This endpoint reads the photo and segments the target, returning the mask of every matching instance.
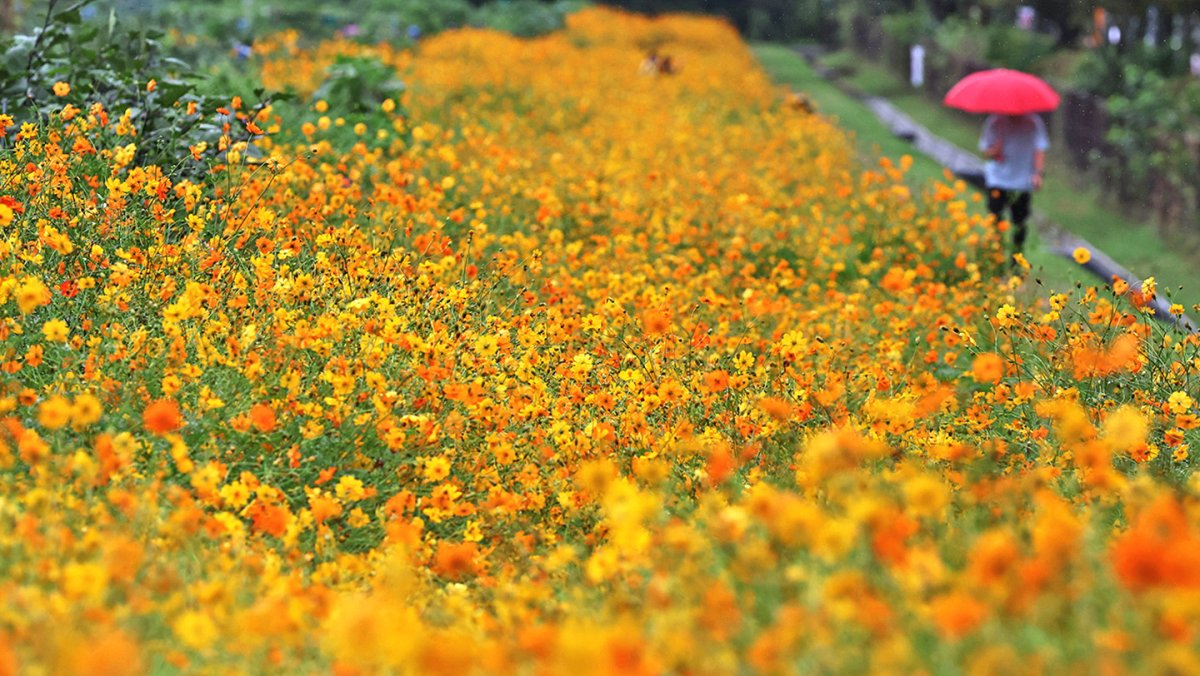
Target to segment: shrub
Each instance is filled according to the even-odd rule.
[[[994,24],[988,28],[984,58],[992,65],[1026,71],[1035,71],[1039,61],[1050,55],[1055,47],[1055,40],[1053,36],[1021,29],[1010,25]]]
[[[1137,202],[1144,202],[1148,194],[1153,201],[1173,201],[1163,192],[1178,194],[1179,204],[1166,209],[1173,212],[1171,220],[1194,223],[1196,207],[1196,186],[1200,184],[1200,173],[1196,161],[1196,140],[1200,135],[1200,86],[1186,80],[1174,82],[1151,70],[1130,64],[1122,70],[1117,89],[1107,100],[1110,125],[1106,139],[1116,150],[1116,154],[1099,158],[1100,166],[1110,174],[1121,178],[1113,181],[1123,198]]]
[[[565,16],[583,7],[586,3],[571,1],[565,2],[561,1],[548,4],[531,0],[512,0],[485,4],[477,9],[472,19],[473,24],[507,32],[520,37],[530,37],[554,31],[562,27]]]
[[[920,12],[909,12],[905,13],[887,15],[882,18],[881,22],[884,33],[897,42],[905,46],[914,44],[928,38],[933,34],[935,29],[932,19],[928,14]]]
[[[354,113],[365,113],[377,109],[384,100],[398,95],[404,91],[404,85],[397,77],[394,69],[376,58],[339,56],[333,65],[327,67],[325,80],[314,93],[314,98],[326,100],[333,108]]]
[[[161,31],[125,29],[110,15],[107,26],[81,20],[81,11],[91,0],[64,7],[60,0],[50,0],[42,26],[32,35],[15,35],[4,44],[4,68],[0,75],[0,102],[17,123],[35,122],[60,113],[68,105],[88,110],[97,105],[113,117],[123,117],[136,148],[133,165],[159,165],[172,177],[198,178],[208,171],[200,157],[214,158],[232,143],[249,141],[259,135],[250,117],[267,104],[263,102],[249,114],[229,108],[231,97],[204,92],[203,77],[184,62],[172,57],[162,43]],[[228,112],[212,115],[219,107]]]

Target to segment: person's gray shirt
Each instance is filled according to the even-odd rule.
[[[985,121],[978,149],[983,151],[1000,141],[1002,145],[1002,155],[1000,160],[990,160],[986,163],[984,173],[987,187],[1007,190],[1022,191],[1032,191],[1032,177],[1034,173],[1034,153],[1038,150],[1044,151],[1050,146],[1044,123],[1039,116],[1031,114],[1013,116],[1007,115],[989,115]]]

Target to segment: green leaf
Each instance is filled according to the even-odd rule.
[[[173,104],[186,94],[190,93],[194,89],[186,83],[176,82],[161,83],[160,81],[157,91],[159,95],[159,100],[162,105],[169,106]]]
[[[80,10],[84,3],[81,3],[55,13],[52,15],[51,20],[54,24],[63,25],[75,25],[81,23],[82,20]]]
[[[191,72],[191,66],[186,62],[180,59],[172,57],[165,57],[160,60],[160,64],[174,66],[182,72]]]

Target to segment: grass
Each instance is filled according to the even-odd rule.
[[[820,76],[802,57],[789,47],[775,44],[755,44],[753,49],[760,63],[777,83],[805,92],[816,104],[821,113],[836,120],[837,124],[852,135],[865,162],[873,163],[873,158],[883,156],[896,160],[905,154],[913,156],[913,163],[908,175],[910,182],[917,186],[943,178],[943,169],[940,164],[917,152],[910,143],[898,138],[863,104]],[[1094,285],[1097,280],[1071,261],[1062,258],[1045,248],[1034,227],[1026,244],[1026,254],[1035,271],[1034,277],[1049,289],[1067,289],[1079,284]],[[926,110],[923,118],[916,115],[908,108],[901,108],[919,122],[942,133],[944,129],[951,130],[945,137],[973,148],[977,137],[966,137],[969,132],[966,121],[952,120],[956,113],[943,110]],[[882,68],[856,68],[851,84],[866,92],[868,84],[880,92],[893,85]],[[984,208],[981,203],[972,207],[982,212]],[[1031,286],[1032,291],[1042,293],[1041,289]],[[915,103],[918,95],[910,95]]]
[[[1047,176],[1045,186],[1034,197],[1034,209],[1070,232],[1086,240],[1109,255],[1139,278],[1154,276],[1163,290],[1174,300],[1190,308],[1200,302],[1200,262],[1195,257],[1180,253],[1161,237],[1153,223],[1133,219],[1122,213],[1107,200],[1093,180],[1082,176],[1069,167],[1064,155],[1053,153],[1053,147],[1047,158]],[[885,68],[858,57],[852,60],[844,52],[828,56],[836,65],[850,68],[845,81],[857,90],[886,98],[916,121],[961,147],[975,148],[982,118],[965,115],[949,109],[913,90],[904,80]],[[1047,278],[1061,285],[1059,265],[1052,269],[1039,253],[1031,250],[1030,259],[1034,264],[1047,263]],[[1086,284],[1095,284],[1095,277],[1081,277]],[[1066,280],[1074,280],[1079,275],[1069,274]]]
[[[803,92],[815,102],[820,113],[837,121],[838,125],[854,137],[863,160],[873,162],[873,158],[885,156],[897,161],[904,155],[912,155],[914,160],[908,176],[915,182],[922,183],[943,178],[941,166],[915,152],[909,143],[894,136],[862,103],[844,94],[835,86],[821,77],[793,50],[785,46],[773,44],[757,44],[753,49],[760,63],[776,82]]]

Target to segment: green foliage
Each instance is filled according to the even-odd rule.
[[[1109,96],[1117,92],[1120,87],[1124,62],[1116,51],[1112,49],[1093,49],[1080,59],[1071,78],[1073,85],[1078,88],[1100,96]]]
[[[1185,206],[1185,220],[1195,220],[1196,190],[1200,183],[1200,167],[1197,162],[1200,144],[1200,126],[1196,122],[1200,117],[1200,85],[1186,80],[1172,82],[1154,70],[1127,63],[1123,69],[1115,91],[1108,97],[1108,112],[1110,124],[1107,140],[1117,150],[1116,157],[1102,156],[1097,159],[1107,171],[1121,171],[1129,180],[1120,180],[1118,189],[1131,199],[1150,193],[1151,184],[1156,181],[1165,182],[1182,193]]]
[[[473,9],[466,0],[380,0],[372,3],[372,13],[378,12],[381,18],[387,17],[403,31],[414,25],[422,34],[434,33],[466,25],[471,20]]]
[[[936,25],[931,16],[923,12],[905,12],[885,16],[880,20],[884,33],[900,44],[906,46],[921,42],[931,37],[937,29]]]
[[[1000,67],[1036,72],[1038,63],[1055,51],[1055,41],[1053,37],[1002,23],[984,25],[972,20],[952,17],[938,25],[934,31],[935,42],[945,50],[961,58]]]
[[[327,69],[326,78],[314,94],[314,98],[326,100],[334,109],[357,113],[364,113],[376,110],[385,99],[397,96],[404,91],[404,85],[397,77],[393,68],[372,57],[353,57],[339,56],[334,64]]]
[[[1184,50],[1177,50],[1136,44],[1122,51],[1112,46],[1089,50],[1079,61],[1072,76],[1074,86],[1101,96],[1110,96],[1122,90],[1126,67],[1131,65],[1141,70],[1151,71],[1166,77],[1186,77],[1188,73],[1187,54]]]
[[[388,42],[402,44],[423,36],[466,26],[489,27],[523,36],[533,36],[561,28],[565,15],[590,4],[583,0],[557,0],[551,3],[532,0],[498,0],[474,4],[465,0],[348,0],[334,4],[317,0],[293,0],[287,3],[247,3],[242,0],[211,0],[202,4],[180,0],[161,0],[145,3],[131,3],[127,0],[108,0],[121,5],[122,15],[145,25],[187,26],[190,32],[212,39],[252,42],[255,36],[285,29],[293,29],[308,37],[322,37],[338,33],[365,42]]]
[[[977,61],[982,61],[986,55],[987,41],[984,35],[985,29],[977,22],[957,17],[952,17],[939,24],[934,31],[934,42],[944,50],[961,58]]]
[[[1155,127],[1172,127],[1177,117],[1176,111],[1163,106],[1168,92],[1163,78],[1156,73],[1133,65],[1126,65],[1121,80],[1122,88],[1108,99],[1108,111],[1111,124],[1107,140],[1126,156],[1125,165],[1134,178],[1140,181],[1148,178],[1151,170],[1162,163],[1164,150],[1157,148],[1156,140],[1162,130]],[[1146,124],[1153,119],[1157,124]]]
[[[1021,29],[1012,25],[992,24],[987,28],[986,50],[983,57],[989,64],[1037,73],[1039,62],[1051,54],[1055,48],[1055,39],[1049,35]]]
[[[221,136],[228,134],[227,141],[251,141],[257,134],[248,131],[246,120],[212,115],[218,107],[229,105],[230,95],[220,96],[203,89],[203,77],[184,62],[170,56],[159,31],[126,29],[111,13],[105,25],[82,21],[81,11],[91,0],[68,5],[60,0],[50,0],[41,28],[31,35],[17,35],[2,43],[4,69],[0,73],[0,102],[16,122],[35,122],[60,113],[68,103],[85,110],[98,103],[114,118],[126,117],[135,134],[128,135],[137,147],[133,162],[139,165],[157,165],[174,178],[198,179],[208,172],[206,163],[191,160],[190,148],[205,147],[211,160],[218,154]],[[58,95],[54,85],[61,82],[70,86],[69,94]]]
[[[471,20],[472,25],[504,31],[520,37],[530,37],[550,32],[562,27],[565,16],[583,7],[586,3],[573,1],[565,2],[544,3],[533,0],[503,0],[484,4],[476,11]]]

